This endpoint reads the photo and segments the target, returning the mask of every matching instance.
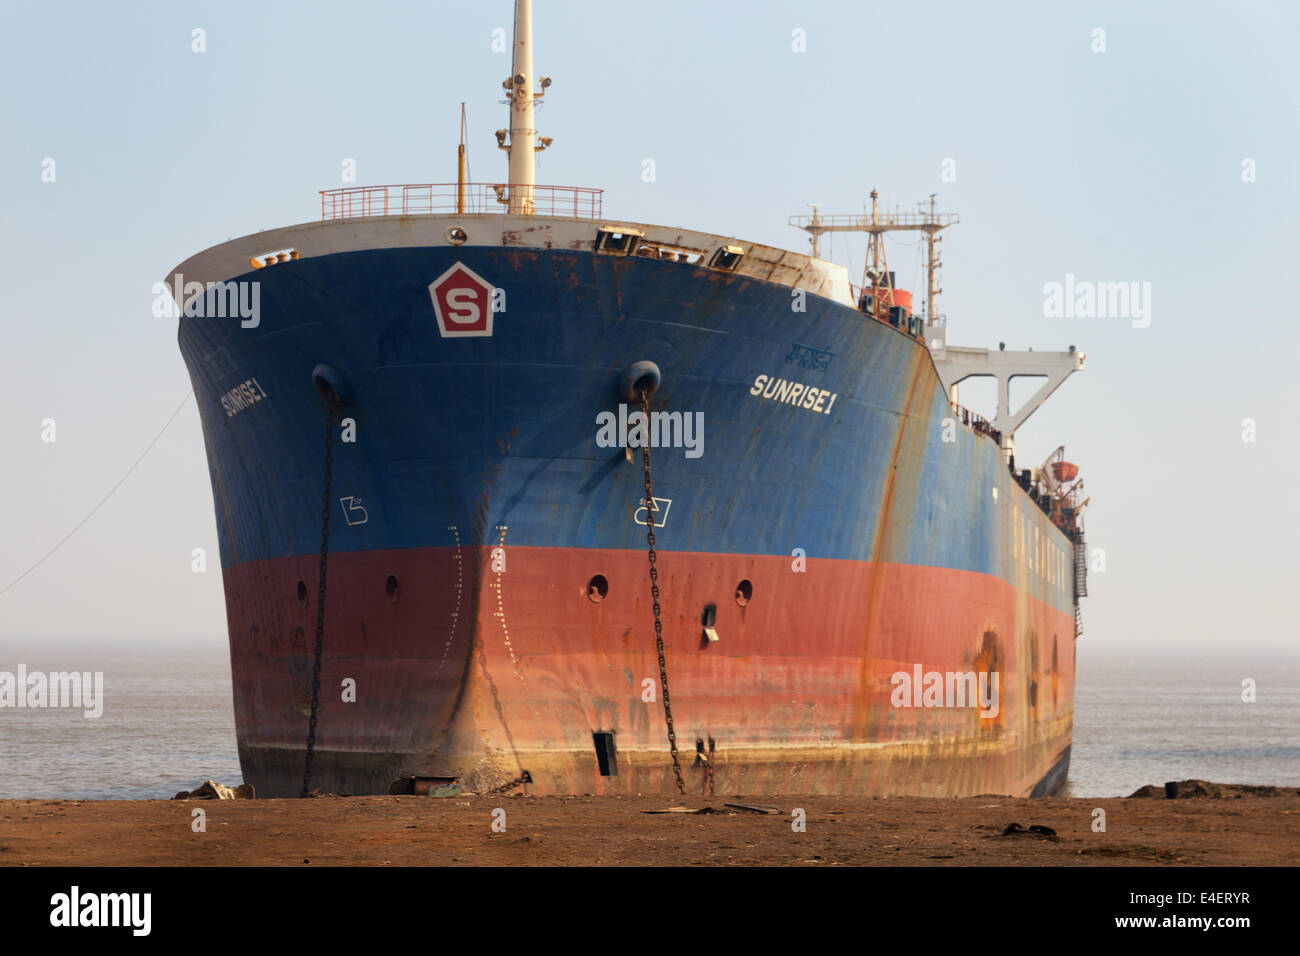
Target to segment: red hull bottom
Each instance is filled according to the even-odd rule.
[[[994,576],[931,567],[809,559],[803,571],[789,558],[664,552],[659,563],[669,689],[687,792],[704,792],[709,741],[714,742],[714,792],[951,796],[983,794],[1046,795],[1064,780],[1071,742],[1075,656],[1073,617]],[[330,556],[319,721],[311,786],[342,793],[383,793],[414,778],[455,781],[464,789],[482,792],[529,772],[537,793],[673,793],[645,553],[534,548],[505,545],[496,557],[484,547],[343,553]],[[237,729],[244,777],[264,796],[294,796],[301,786],[311,699],[317,558],[303,557],[234,566],[225,572]],[[922,671],[997,673],[997,715],[982,717],[975,706],[899,706],[892,675]],[[715,609],[717,642],[706,641],[702,623],[708,606]],[[600,574],[608,585],[600,602],[589,599],[589,582]],[[613,763],[602,776],[596,748],[612,743]],[[742,607],[736,592],[747,581],[752,595]]]

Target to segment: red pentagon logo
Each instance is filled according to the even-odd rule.
[[[429,289],[441,337],[483,337],[492,335],[493,319],[491,304],[493,286],[462,263],[457,262],[430,284]]]

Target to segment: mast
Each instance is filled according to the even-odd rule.
[[[867,259],[868,263],[864,268],[863,291],[880,289],[880,308],[886,313],[893,304],[893,284],[888,269],[887,256],[883,240],[883,232],[880,228],[881,222],[878,210],[878,192],[874,187],[870,194],[872,203],[870,227],[866,230],[869,234]]]
[[[895,211],[881,213],[878,204],[878,191],[874,189],[870,192],[871,214],[821,215],[817,209],[812,216],[791,216],[788,223],[811,233],[814,258],[819,250],[819,238],[823,233],[846,232],[860,232],[869,234],[868,248],[864,263],[863,291],[882,290],[875,293],[878,297],[877,310],[892,305],[893,285],[889,279],[887,257],[883,239],[886,232],[917,231],[926,233],[928,251],[926,312],[923,318],[928,327],[942,327],[945,319],[935,312],[935,299],[942,291],[937,284],[937,270],[941,264],[935,244],[941,240],[937,233],[960,221],[956,215],[939,213],[935,207],[935,194],[931,194],[929,210],[912,213]]]
[[[811,232],[812,256],[814,259],[819,258],[819,240],[820,232],[815,228]],[[819,225],[818,213],[821,203],[807,203],[812,209],[811,225],[815,227]]]
[[[862,291],[870,291],[876,298],[876,311],[881,315],[887,315],[893,306],[893,278],[889,272],[889,257],[885,251],[884,233],[880,231],[880,194],[875,190],[871,190],[871,228],[867,230],[867,262],[862,268]]]
[[[870,309],[859,302],[858,308],[877,319],[885,319],[895,291],[889,276],[884,233],[900,231],[924,232],[928,247],[926,309],[924,317],[924,340],[950,401],[956,404],[958,383],[973,377],[993,377],[998,385],[998,402],[991,428],[1000,433],[1002,448],[1009,459],[1014,453],[1014,433],[1073,372],[1083,369],[1087,357],[1072,345],[1067,352],[993,350],[948,346],[946,338],[946,317],[936,312],[936,298],[943,291],[938,285],[938,269],[942,265],[936,245],[942,238],[936,234],[960,221],[957,215],[937,212],[934,193],[930,195],[928,209],[921,204],[916,212],[879,211],[877,190],[871,190],[871,214],[824,215],[815,207],[812,215],[791,216],[788,223],[810,233],[815,257],[822,233],[857,232],[869,234],[862,292],[874,300]],[[1010,403],[1010,379],[1021,376],[1042,377],[1045,381],[1031,397],[1014,410]]]
[[[936,243],[942,241],[942,237],[936,235],[937,230],[927,230],[927,284],[926,319],[927,323],[932,322],[937,313],[935,311],[935,297],[943,291],[937,287],[937,270],[942,263],[937,259]],[[930,194],[929,221],[936,221],[935,199],[937,194]]]
[[[541,78],[541,90],[534,92],[534,74],[533,67],[531,0],[516,0],[514,26],[512,75],[503,82],[510,108],[509,144],[504,143],[506,130],[497,130],[498,146],[508,152],[509,174],[508,210],[511,214],[530,215],[534,214],[535,154],[550,144],[546,138],[537,146],[534,122],[535,101],[543,97],[550,82],[549,78]]]
[[[874,282],[875,277],[880,274],[881,258],[881,233],[874,230],[868,230],[870,235],[868,255],[870,261],[869,274]],[[878,192],[874,187],[870,194],[871,202],[871,227],[879,227],[878,202]]]
[[[460,142],[458,149],[458,165],[456,203],[457,214],[465,214],[465,191],[467,180],[467,162],[465,140],[465,105],[462,101],[461,108]]]

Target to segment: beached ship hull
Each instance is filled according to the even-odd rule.
[[[957,423],[924,342],[860,313],[827,263],[752,245],[741,270],[599,252],[595,223],[462,215],[470,241],[448,239],[447,216],[318,223],[232,241],[181,265],[186,280],[260,282],[257,325],[230,318],[183,316],[179,336],[202,416],[221,546],[241,766],[260,795],[296,795],[301,784],[311,700],[327,407],[313,383],[313,369],[330,367],[356,438],[333,443],[327,595],[313,786],[342,793],[378,793],[412,777],[486,790],[529,772],[535,793],[673,792],[653,629],[641,459],[597,443],[599,413],[618,410],[624,370],[646,360],[663,370],[651,409],[703,414],[703,449],[653,448],[658,554],[669,687],[688,789],[702,791],[711,747],[718,793],[1046,794],[1065,779],[1072,730],[1075,642],[1070,544],[1012,478],[996,442]],[[488,335],[445,337],[429,285],[458,262],[505,294]],[[997,673],[996,715],[968,706],[899,706],[896,673]],[[249,255],[284,246],[302,257],[251,271]],[[703,246],[714,238],[672,231],[674,242]]]

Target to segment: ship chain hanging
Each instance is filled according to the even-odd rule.
[[[493,795],[506,792],[520,786],[525,786],[525,794],[527,793],[526,789],[526,785],[533,782],[530,773],[526,770],[522,770],[520,776],[506,783],[485,792],[485,795]]]
[[[327,410],[321,528],[321,542],[314,658],[311,691],[311,708],[301,795],[305,798],[309,794],[319,709],[326,590],[332,463],[332,449],[334,440],[335,410],[332,402]]]
[[[664,646],[655,544],[654,523],[654,507],[649,444],[648,439],[642,447],[645,488],[645,497],[649,569],[653,602],[654,625],[664,709],[674,774],[679,793],[685,796],[685,787],[682,776],[671,709]],[[647,423],[650,419],[647,390],[639,388],[640,404]]]

